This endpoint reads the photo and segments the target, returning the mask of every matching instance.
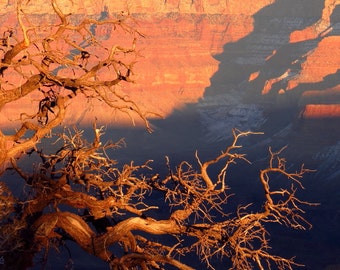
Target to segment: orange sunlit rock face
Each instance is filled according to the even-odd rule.
[[[303,119],[304,118],[311,119],[324,119],[339,118],[340,116],[340,104],[326,104],[328,105],[322,104],[307,104],[302,114]]]
[[[135,1],[131,4],[109,1],[94,5],[92,1],[84,1],[57,1],[64,13],[72,12],[92,14],[101,14],[104,5],[111,12],[117,12],[129,10],[135,16],[139,30],[146,38],[139,38],[137,46],[142,55],[134,69],[134,84],[124,84],[120,87],[145,110],[159,113],[165,117],[175,109],[181,108],[187,103],[196,102],[203,96],[205,88],[210,85],[210,79],[218,68],[218,62],[212,55],[223,52],[223,45],[228,42],[234,42],[250,33],[253,28],[253,22],[252,15],[264,6],[273,1],[263,1],[256,4],[250,0],[244,1],[240,6],[238,1],[197,1],[193,4],[179,0],[162,2],[148,1]],[[88,102],[82,98],[76,98],[77,109],[68,112],[66,122],[93,122],[93,111],[107,124],[115,122],[126,122],[130,118],[114,113],[106,106],[94,101]],[[6,105],[2,110],[0,125],[7,125],[15,123],[20,116],[16,114],[19,104],[22,109],[33,114],[38,109],[39,94],[32,94],[12,104]],[[50,3],[45,1],[38,5],[28,2],[25,12],[38,14],[42,24],[47,24],[49,20],[56,20],[47,14],[53,13]],[[4,6],[1,10],[4,14],[6,24],[13,27],[16,23],[15,8],[15,1],[9,1],[9,5]],[[104,28],[97,31],[106,36],[110,31]],[[112,43],[117,39],[113,31],[110,39]],[[119,36],[118,43],[125,43],[124,39]],[[7,27],[3,23],[2,30]]]
[[[314,24],[304,29],[295,31],[290,35],[290,42],[299,42],[324,36],[329,33],[332,29],[331,17],[336,6],[340,4],[340,0],[325,0],[324,3],[324,7],[321,13],[321,18]]]
[[[323,80],[328,76],[337,72],[340,67],[339,65],[340,63],[340,36],[330,36],[324,38],[318,43],[318,47],[312,52],[307,56],[306,61],[302,65],[302,70],[298,79],[299,83],[304,83],[319,82]]]
[[[337,78],[339,77],[340,59],[340,36],[328,36],[330,37],[325,37],[318,43],[318,47],[310,54],[307,56],[306,60],[302,65],[301,71],[298,77],[289,82],[288,90],[297,88],[301,85],[307,84],[311,85],[311,88],[306,90],[301,97],[301,103],[307,105],[303,114],[305,118],[330,118],[339,117],[339,105],[332,103],[340,103],[340,94],[339,81]],[[315,88],[319,86],[319,90]]]
[[[289,91],[294,91],[303,93],[299,97],[300,104],[304,106],[302,114],[304,118],[330,118],[339,117],[339,105],[340,101],[339,90],[340,80],[338,79],[340,70],[339,68],[340,64],[340,37],[337,31],[334,27],[339,18],[336,8],[340,6],[340,0],[324,0],[323,7],[320,11],[320,16],[313,24],[298,30],[292,31],[289,36],[289,45],[292,48],[300,48],[304,46],[310,46],[314,43],[316,46],[304,52],[300,59],[294,59],[289,67],[277,76],[272,77],[266,80],[262,89],[263,96],[272,92],[276,83],[286,86],[282,89],[278,90],[276,94],[283,95]],[[255,72],[249,77],[249,81],[255,80],[258,74]],[[267,57],[266,61],[276,54],[275,50],[273,54]],[[312,7],[306,7],[306,9],[310,9]],[[306,10],[307,15],[309,10]],[[298,67],[298,72],[295,71]]]
[[[62,0],[57,1],[64,13],[88,14],[99,17],[105,6],[110,13],[129,12],[135,17],[139,31],[146,36],[138,40],[137,47],[143,57],[139,59],[133,71],[135,84],[124,83],[120,86],[120,90],[124,91],[146,111],[156,112],[166,117],[176,109],[183,107],[187,103],[196,102],[204,95],[205,91],[210,85],[210,80],[218,70],[220,64],[213,55],[222,53],[226,44],[235,43],[251,34],[254,29],[254,16],[264,8],[274,4],[276,0],[263,0],[259,1],[249,0],[232,0],[228,1],[216,0],[185,1],[179,0],[155,1],[151,0],[121,1],[100,1],[95,3],[91,0],[72,1]],[[318,22],[303,29],[293,31],[289,37],[287,42],[295,43],[317,38],[321,38],[319,44],[306,58],[298,75],[291,78],[289,68],[278,76],[268,78],[262,93],[268,94],[274,84],[287,79],[287,89],[280,89],[278,93],[284,95],[285,91],[293,90],[301,84],[322,82],[329,74],[336,74],[340,60],[340,41],[338,36],[328,36],[331,17],[333,12],[339,1],[333,0],[326,0]],[[130,124],[128,117],[117,114],[97,101],[89,101],[83,98],[76,98],[77,108],[69,112],[65,123],[91,123],[95,117],[106,124]],[[13,125],[19,117],[18,107],[30,113],[36,112],[40,95],[35,93],[1,109],[0,126]],[[41,24],[47,24],[56,17],[50,17],[53,12],[49,1],[40,1],[38,6],[36,1],[28,1],[26,13],[38,14],[35,19]],[[1,24],[1,30],[16,26],[15,0],[0,2]],[[120,44],[129,42],[123,38],[115,36],[115,32],[104,27],[98,27],[97,34],[109,39],[105,41],[108,45],[116,42]],[[243,80],[251,82],[261,76],[260,72],[254,72]],[[268,60],[273,55],[269,55],[264,60]]]

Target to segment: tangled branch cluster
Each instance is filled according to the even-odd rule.
[[[54,154],[46,154],[39,150],[34,152],[42,161],[32,173],[23,172],[12,158],[12,168],[25,180],[31,192],[28,199],[24,202],[15,201],[20,214],[16,217],[18,224],[26,224],[22,230],[28,231],[32,238],[22,240],[35,242],[33,255],[42,249],[47,251],[52,246],[57,247],[63,240],[72,239],[88,253],[96,256],[109,263],[113,269],[131,269],[140,267],[144,269],[161,268],[165,265],[170,264],[180,269],[193,269],[179,260],[183,256],[191,256],[195,253],[209,268],[213,269],[216,258],[229,259],[233,269],[253,269],[255,264],[261,269],[269,269],[273,264],[280,269],[290,269],[297,264],[293,260],[271,254],[268,233],[265,226],[268,223],[278,223],[297,229],[304,229],[310,225],[303,217],[302,205],[313,205],[296,198],[294,184],[303,187],[299,180],[308,170],[303,168],[298,172],[290,173],[286,171],[283,160],[275,153],[270,151],[269,167],[260,172],[259,180],[264,192],[264,206],[256,212],[248,210],[248,206],[240,206],[235,214],[225,212],[229,196],[226,178],[228,167],[238,160],[248,161],[244,154],[238,153],[240,138],[254,133],[234,131],[234,140],[230,146],[213,160],[202,162],[196,153],[198,167],[187,162],[180,163],[175,170],[170,165],[170,160],[167,158],[168,174],[164,176],[152,173],[151,160],[142,165],[126,164],[120,169],[107,153],[110,148],[120,147],[123,142],[102,144],[99,140],[103,130],[94,127],[94,137],[92,142],[86,142],[79,130],[63,132],[55,144],[62,143]],[[270,190],[269,185],[271,173],[282,175],[292,182],[292,189]],[[155,211],[160,205],[150,198],[152,193],[164,196],[163,213],[167,213],[165,219],[159,219]],[[207,172],[217,163],[224,165],[217,176]],[[168,241],[159,241],[151,235],[162,235],[170,237]]]
[[[55,17],[55,24],[40,26],[34,24],[34,16],[24,13],[26,3],[18,1],[17,10],[19,29],[6,30],[0,40],[0,108],[33,92],[42,94],[34,113],[22,112],[20,127],[11,134],[0,133],[0,172],[13,171],[24,180],[25,197],[15,197],[4,183],[0,181],[0,256],[4,258],[8,269],[20,269],[30,266],[38,254],[44,253],[45,262],[50,248],[59,248],[72,240],[86,252],[103,260],[113,269],[164,269],[170,265],[179,269],[194,269],[181,258],[196,256],[210,269],[214,269],[216,260],[220,260],[232,269],[252,269],[256,266],[261,269],[290,269],[297,264],[293,259],[271,254],[266,224],[275,222],[298,230],[311,226],[303,217],[303,205],[314,205],[297,199],[296,190],[302,187],[301,177],[309,171],[302,167],[299,172],[288,172],[280,152],[270,151],[269,167],[260,171],[258,181],[263,190],[263,206],[250,212],[249,205],[241,206],[233,213],[227,213],[226,208],[230,195],[227,180],[230,167],[240,161],[250,163],[241,150],[240,140],[244,137],[255,133],[234,130],[232,143],[212,160],[202,161],[196,152],[197,165],[183,160],[175,169],[167,157],[166,162],[167,173],[163,175],[152,172],[152,161],[137,165],[133,162],[119,166],[109,153],[112,149],[123,146],[125,141],[101,143],[102,128],[93,127],[94,134],[91,142],[85,139],[81,130],[64,129],[55,139],[54,128],[60,125],[64,119],[67,106],[72,107],[71,99],[78,95],[99,99],[115,110],[140,117],[149,131],[148,113],[143,111],[116,87],[120,82],[132,82],[133,67],[139,54],[135,46],[140,33],[127,22],[133,19],[130,14],[119,14],[112,18],[105,9],[100,20],[63,13],[56,0],[52,0],[51,4]],[[111,26],[111,32],[120,29],[121,33],[128,33],[132,38],[130,46],[110,45],[96,35],[96,28],[105,25]],[[49,134],[56,140],[49,152],[40,148],[38,143]],[[38,160],[32,170],[23,169],[19,161],[28,155]],[[290,182],[290,188],[274,189],[272,183],[274,175]],[[215,168],[220,168],[218,173],[213,173]]]

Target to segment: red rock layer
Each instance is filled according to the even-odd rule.
[[[340,67],[340,36],[331,36],[323,38],[318,44],[318,47],[309,55],[307,56],[306,60],[302,65],[302,69],[299,76],[296,80],[297,83],[311,83],[320,82],[327,78],[326,77],[336,73]]]
[[[305,62],[302,65],[301,71],[298,77],[289,82],[288,90],[304,84],[313,84],[320,85],[321,89],[319,90],[315,90],[311,89],[304,92],[301,98],[301,104],[307,104],[304,114],[304,118],[323,118],[330,117],[328,118],[340,117],[339,112],[339,107],[336,103],[340,104],[340,87],[337,85],[339,81],[337,78],[339,77],[340,59],[340,36],[330,36],[322,39],[319,43],[317,48],[307,57]],[[330,88],[323,88],[325,84]]]
[[[323,36],[327,34],[331,28],[331,17],[336,6],[340,4],[340,0],[325,0],[324,3],[324,7],[322,11],[320,20],[316,23],[304,29],[295,31],[290,35],[290,42],[299,42],[311,39],[314,39],[320,36]]]
[[[171,0],[165,1],[138,0],[129,5],[121,1],[109,1],[96,4],[89,0],[75,1],[57,1],[64,13],[73,12],[92,14],[99,14],[106,5],[109,11],[129,10],[133,15],[138,23],[138,29],[147,37],[138,41],[138,46],[143,56],[136,65],[134,71],[136,84],[123,84],[121,88],[145,110],[159,113],[166,117],[175,109],[183,106],[189,102],[197,102],[202,96],[206,87],[210,86],[210,79],[218,68],[218,61],[214,59],[213,54],[222,52],[224,44],[228,42],[234,42],[248,35],[253,29],[253,20],[252,15],[265,6],[273,2],[273,0],[259,1],[246,0],[241,3],[235,0],[231,1],[212,0],[208,1],[195,1],[193,5],[190,1]],[[8,125],[15,122],[7,119],[18,119],[17,108],[19,102],[22,109],[29,113],[33,113],[38,109],[39,94],[33,94],[34,98],[28,96],[15,103],[2,108],[0,125]],[[48,1],[41,2],[41,5],[37,5],[36,1],[28,1],[25,9],[26,13],[44,14],[39,17],[42,25],[52,19],[49,15],[53,12]],[[69,113],[68,119],[77,122],[91,122],[93,118],[91,112],[96,100],[87,108],[82,99],[78,99],[77,103],[79,108]],[[8,0],[9,5],[2,4],[0,10],[4,13],[2,29],[16,24],[15,7],[13,0]],[[125,122],[126,117],[116,115],[104,105],[95,110],[100,112],[104,123],[112,123],[113,119]],[[109,32],[105,29],[101,29],[104,34]],[[119,43],[125,42],[120,36]],[[115,37],[109,39],[114,43]]]
[[[304,118],[311,119],[325,119],[336,118],[340,118],[340,104],[326,104],[328,105],[322,104],[307,104],[302,114],[303,119]]]
[[[195,102],[201,98],[205,90],[210,84],[210,79],[218,69],[219,62],[212,56],[217,53],[221,53],[225,44],[235,42],[247,36],[253,31],[254,15],[263,8],[272,4],[276,0],[263,0],[259,1],[249,0],[201,0],[195,1],[173,0],[160,1],[148,0],[137,0],[128,2],[104,0],[95,2],[91,0],[56,0],[65,13],[71,12],[79,14],[100,14],[105,6],[112,12],[129,11],[139,23],[138,28],[147,38],[140,39],[137,45],[144,57],[140,59],[135,68],[135,85],[123,84],[122,89],[147,111],[155,111],[166,117],[175,109],[183,106],[189,102]],[[340,50],[340,36],[329,36],[322,39],[315,50],[306,59],[299,75],[289,79],[287,90],[291,90],[301,84],[322,82],[330,74],[335,74],[339,68]],[[330,17],[336,6],[340,4],[340,0],[325,0],[324,8],[320,17],[320,22],[300,31],[293,32],[290,37],[291,42],[301,41],[314,38],[329,26]],[[19,115],[13,116],[13,112],[17,111],[18,104],[28,112],[36,111],[38,99],[36,93],[34,98],[29,96],[10,106],[3,108],[1,112],[0,125],[9,125],[8,118],[17,119]],[[28,1],[24,12],[39,14],[38,18],[41,25],[50,21],[52,10],[49,1],[40,1],[37,5],[37,1]],[[0,17],[2,28],[16,25],[15,8],[15,0],[9,0],[4,3],[0,3]],[[95,101],[87,107],[82,100],[78,100],[79,107],[77,117],[70,113],[68,117],[69,121],[88,122],[93,120],[93,107],[97,105]],[[100,106],[96,111],[101,113],[104,122],[111,123],[116,116],[104,106]],[[273,83],[287,78],[283,75],[269,80],[264,92],[269,92]],[[254,73],[250,76],[249,81],[255,80],[259,73]],[[310,12],[311,7],[306,7],[307,17]],[[108,34],[107,29],[103,28],[101,33]],[[118,121],[122,121],[121,116],[117,116]],[[114,37],[109,40],[114,43]],[[125,42],[122,38],[119,42]]]

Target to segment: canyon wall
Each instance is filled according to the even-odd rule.
[[[122,88],[146,110],[158,112],[165,117],[189,103],[199,102],[212,92],[231,87],[237,90],[248,91],[252,97],[274,95],[280,96],[289,95],[294,92],[302,107],[308,105],[308,109],[302,110],[305,117],[317,117],[318,113],[324,117],[340,117],[338,110],[340,81],[337,77],[340,64],[339,10],[340,1],[332,0],[302,0],[298,1],[263,0],[259,1],[247,0],[242,1],[236,0],[223,1],[219,0],[173,0],[155,1],[151,0],[115,1],[104,0],[100,1],[85,0],[79,1],[57,0],[64,13],[88,14],[99,17],[105,6],[111,14],[122,11],[131,13],[138,23],[138,28],[146,37],[139,39],[137,45],[143,56],[136,65],[134,75],[135,84],[123,84]],[[96,114],[102,116],[103,122],[126,121],[120,117],[115,118],[107,108],[94,101],[90,105],[84,100],[79,99],[78,104],[79,109],[69,113],[67,121],[83,123],[93,120],[93,112],[95,107]],[[18,118],[15,114],[19,105],[34,112],[39,97],[34,94],[13,105],[2,107],[0,125],[8,125]],[[0,0],[0,21],[3,29],[7,25],[16,26],[15,0]],[[52,10],[48,1],[36,1],[30,0],[24,12],[38,14],[41,18],[41,23],[47,23],[51,18]],[[279,98],[280,102],[285,99]]]

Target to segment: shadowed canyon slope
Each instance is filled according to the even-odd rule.
[[[145,109],[161,113],[165,117],[188,103],[196,103],[218,86],[221,90],[225,84],[239,91],[237,84],[242,84],[242,90],[247,90],[252,98],[262,99],[264,95],[271,96],[275,95],[280,102],[290,102],[290,92],[294,92],[294,100],[299,99],[299,105],[307,107],[301,110],[304,117],[339,117],[339,81],[337,74],[340,61],[340,49],[338,1],[316,1],[316,0],[289,2],[269,0],[257,1],[221,1],[217,0],[203,1],[144,1],[140,0],[117,4],[109,1],[100,1],[94,5],[92,1],[60,1],[60,5],[65,13],[71,12],[82,14],[86,13],[99,17],[105,5],[110,13],[130,10],[138,23],[138,28],[146,37],[139,40],[138,46],[143,56],[134,69],[135,84],[126,84],[121,87]],[[101,121],[113,124],[115,117],[105,106],[99,106],[95,100],[89,105],[86,101],[78,100],[79,110],[69,113],[67,122],[85,123],[94,119],[93,112],[94,106],[97,115],[103,115]],[[36,111],[39,94],[34,93],[25,99],[2,109],[1,125],[9,124],[8,120],[18,119],[17,106],[25,104],[28,111]],[[1,1],[1,29],[16,26],[15,1]],[[25,12],[35,14],[41,19],[40,24],[53,20],[48,2],[42,2],[40,6],[32,2],[28,3]],[[116,42],[118,37],[113,34],[109,37],[109,29],[102,29],[95,34],[106,36],[109,41]],[[121,116],[117,116],[118,121],[124,121]]]

